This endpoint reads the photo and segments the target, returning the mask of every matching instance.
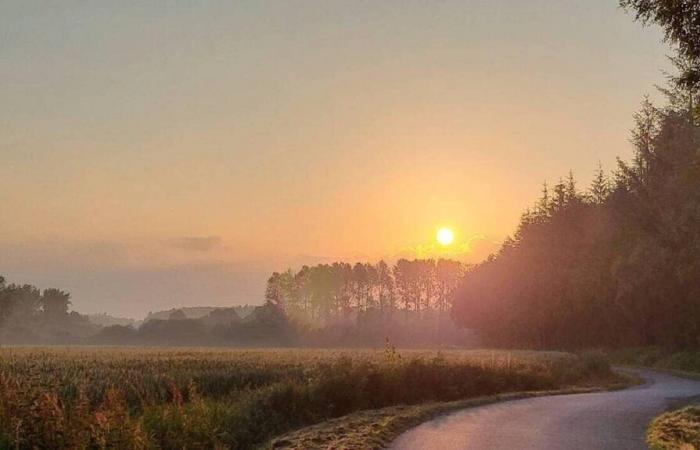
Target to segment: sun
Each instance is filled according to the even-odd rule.
[[[436,239],[441,246],[447,246],[451,244],[454,240],[454,232],[450,228],[442,227],[438,229],[436,235]]]

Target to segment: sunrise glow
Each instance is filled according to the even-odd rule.
[[[454,239],[454,232],[450,229],[446,227],[441,227],[436,234],[436,239],[441,246],[447,246],[453,243]]]

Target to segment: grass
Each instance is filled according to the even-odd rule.
[[[604,389],[613,389],[628,386],[623,382],[617,382],[598,387],[587,387],[499,394],[449,402],[429,403],[417,405],[403,405],[374,410],[362,411],[288,433],[272,440],[265,448],[290,450],[294,449],[317,450],[330,449],[353,449],[376,450],[383,449],[403,432],[417,425],[440,415],[463,409],[504,401],[535,397],[539,396],[594,392]]]
[[[672,351],[659,347],[640,347],[636,348],[630,348],[613,350],[606,352],[608,359],[614,363],[619,364],[652,368],[677,372],[692,378],[700,377],[700,351],[695,350],[677,351]]]
[[[700,450],[700,406],[689,406],[684,408],[664,413],[658,416],[649,424],[646,437],[650,448],[654,450]],[[646,367],[666,371],[684,377],[700,380],[700,351],[671,351],[658,347],[642,347],[613,350],[607,353],[609,361],[618,364]]]
[[[392,429],[444,407],[427,405],[497,395],[509,392],[558,389],[565,386],[592,386],[615,377],[604,362],[557,353],[474,351],[382,351],[175,349],[149,348],[35,348],[5,348],[0,351],[0,448],[129,448],[248,449],[263,445],[271,439],[297,429],[354,413],[373,415],[357,412],[393,407],[405,412],[400,420],[390,420],[384,429]]]
[[[665,413],[653,420],[650,425],[647,432],[647,442],[652,450],[695,450],[700,449],[700,406],[690,406],[678,410]]]
[[[549,395],[558,395],[620,389],[639,382],[636,378],[625,375],[614,375],[603,369],[604,376],[589,378],[588,382],[560,389],[517,392],[510,392],[446,402],[431,402],[415,405],[402,405],[373,410],[361,411],[291,432],[272,440],[264,448],[274,450],[302,450],[349,449],[378,450],[385,448],[397,437],[406,430],[440,415],[463,409],[497,402]],[[585,354],[579,362],[584,365],[602,367],[597,357]]]

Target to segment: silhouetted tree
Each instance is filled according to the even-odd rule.
[[[700,82],[700,3],[696,0],[620,0],[620,5],[625,8],[634,12],[636,19],[646,24],[655,23],[662,27],[667,41],[677,46],[678,52],[678,58],[684,62],[676,81],[678,86],[682,86],[684,89],[697,92]]]
[[[70,294],[55,288],[50,288],[44,290],[40,300],[39,300],[43,313],[47,316],[53,319],[61,319],[68,315],[68,310],[70,303]]]

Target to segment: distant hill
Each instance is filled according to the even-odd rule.
[[[211,311],[230,309],[227,307],[215,307],[204,306],[200,307],[190,307],[174,308],[167,310],[152,312],[149,313],[144,320],[144,323],[153,320],[169,320],[172,314],[178,311],[181,311],[187,319],[199,319],[210,315]],[[256,307],[255,305],[241,305],[232,307],[240,318],[244,318],[250,315]]]
[[[102,328],[86,342],[94,344],[125,345],[204,345],[249,346],[286,346],[295,345],[298,341],[298,333],[281,309],[269,304],[246,309],[254,309],[247,317],[242,319],[233,307],[225,308],[187,308],[155,313],[138,328],[118,325]],[[204,311],[210,311],[207,315],[191,319],[185,315],[185,311],[190,314],[200,314]],[[161,320],[164,314],[168,316]]]
[[[115,326],[113,325],[128,326],[134,326],[138,323],[136,320],[129,318],[112,316],[103,312],[98,314],[91,314],[87,316],[91,323],[102,327]]]

